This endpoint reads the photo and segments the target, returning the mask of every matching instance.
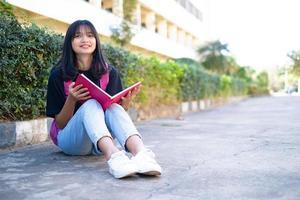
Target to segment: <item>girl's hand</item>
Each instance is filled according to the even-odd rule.
[[[131,102],[134,97],[140,92],[140,86],[139,86],[134,89],[135,90],[129,91],[129,93],[125,96],[127,97],[122,97],[122,101],[121,103],[122,107],[126,110],[128,110]]]
[[[89,92],[87,88],[83,88],[82,85],[83,84],[78,85],[74,87],[75,83],[76,82],[72,82],[69,87],[69,93],[68,98],[71,98],[69,99],[75,102],[82,100],[86,100],[91,98],[91,95],[90,97]]]

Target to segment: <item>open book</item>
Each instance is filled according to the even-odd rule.
[[[79,74],[75,82],[75,86],[81,84],[83,85],[83,87],[87,88],[90,93],[91,98],[97,100],[101,105],[103,109],[104,110],[105,110],[113,103],[118,103],[120,102],[122,97],[126,97],[126,96],[129,92],[134,90],[136,88],[142,83],[140,82],[138,82],[125,89],[118,93],[113,96],[111,96],[106,92],[94,83],[83,74]]]

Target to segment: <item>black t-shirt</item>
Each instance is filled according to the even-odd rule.
[[[56,68],[51,71],[51,73],[48,81],[47,98],[46,111],[46,115],[53,118],[60,112],[63,107],[66,100],[66,95],[64,91],[64,82],[61,69],[60,68]],[[117,69],[112,66],[111,67],[109,74],[109,81],[106,88],[106,92],[112,96],[116,94],[121,91],[123,89],[120,76],[117,70]],[[82,73],[88,77],[91,80],[100,87],[99,82],[99,80],[100,76],[98,79],[94,79],[90,70],[88,71],[80,71],[80,73]],[[79,102],[76,103],[74,114],[82,104]]]

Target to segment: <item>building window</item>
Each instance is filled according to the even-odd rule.
[[[113,12],[112,8],[105,8],[105,10],[112,13]]]

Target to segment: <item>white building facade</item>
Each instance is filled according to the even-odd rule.
[[[153,55],[154,54],[162,58],[178,58],[185,57],[197,59],[196,49],[202,43],[208,40],[208,29],[206,25],[206,19],[203,11],[206,9],[204,3],[202,9],[196,6],[189,0],[137,0],[137,4],[133,15],[134,19],[133,25],[135,35],[132,39],[129,49],[145,54]],[[26,16],[30,20],[40,25],[47,27],[64,34],[69,24],[78,19],[86,19],[92,21],[101,37],[108,40],[111,35],[111,28],[117,26],[121,23],[123,15],[123,0],[7,0],[7,2],[15,6],[17,15],[21,18]]]

